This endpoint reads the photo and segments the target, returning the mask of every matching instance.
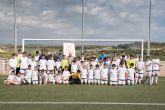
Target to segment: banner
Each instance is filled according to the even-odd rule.
[[[63,54],[67,56],[68,58],[69,54],[72,54],[73,57],[77,56],[75,54],[75,44],[73,43],[63,43]]]

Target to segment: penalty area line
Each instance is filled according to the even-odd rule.
[[[4,105],[9,104],[16,104],[20,105],[27,104],[25,105],[34,104],[47,104],[62,105],[138,105],[149,106],[153,105],[154,106],[165,106],[165,103],[125,103],[111,102],[0,102],[0,104],[6,104]]]

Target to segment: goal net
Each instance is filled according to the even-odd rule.
[[[62,51],[63,49],[64,43],[70,43],[75,45],[75,50],[76,56],[78,56],[82,53],[85,55],[91,55],[93,54],[98,55],[102,50],[106,51],[104,52],[109,55],[109,56],[113,54],[110,53],[116,52],[120,53],[123,51],[124,51],[128,54],[141,55],[142,59],[143,59],[144,42],[143,39],[28,39],[24,38],[23,40],[22,38],[22,51],[30,52],[34,52],[43,49],[46,51],[52,51],[56,53],[57,52],[61,49]]]

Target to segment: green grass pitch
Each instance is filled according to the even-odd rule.
[[[159,84],[155,86],[144,85],[126,86],[119,86],[115,87],[103,85],[43,85],[45,86],[39,85],[33,85],[11,86],[7,86],[3,85],[3,79],[7,76],[0,76],[0,102],[94,102],[127,103],[161,103],[165,104],[165,77],[163,77],[159,78]],[[165,105],[110,105],[112,104],[106,105],[101,104],[97,105],[93,104],[94,105],[86,104],[4,104],[0,103],[0,110],[53,110],[101,110],[154,110],[165,110]]]

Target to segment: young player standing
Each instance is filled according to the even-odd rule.
[[[81,84],[85,83],[86,85],[87,83],[87,78],[88,72],[85,65],[83,65],[83,67],[81,71]]]
[[[100,84],[100,73],[101,71],[98,64],[97,63],[96,68],[94,71],[94,84]]]
[[[103,84],[107,85],[108,83],[108,75],[109,71],[105,62],[103,69],[102,69],[100,74],[101,78],[101,84]]]
[[[118,77],[117,79],[118,73],[117,69],[116,71],[116,66],[117,65],[113,64],[111,69],[110,72],[110,85],[114,86],[118,85],[117,84],[118,79],[117,81]]]
[[[153,70],[154,84],[157,85],[158,83],[159,70],[161,65],[160,66],[159,54],[155,54],[155,57],[152,61],[153,66]],[[152,79],[152,83],[153,85],[153,81]]]
[[[66,66],[63,72],[62,77],[63,84],[69,84],[69,81],[70,73],[67,66]]]
[[[152,66],[152,60],[151,62],[149,55],[148,57],[147,55],[145,64],[146,70],[146,83],[150,83],[148,84],[152,85],[153,79]]]
[[[22,72],[23,76],[28,68],[28,58],[26,56],[26,52],[23,52],[23,55],[20,60],[20,72],[21,74]]]
[[[121,67],[118,68],[118,84],[121,85],[125,85],[126,83],[126,75],[127,71],[125,66],[123,65],[125,65],[123,61],[121,64]]]
[[[92,64],[91,64],[89,69],[88,70],[88,84],[93,84],[94,74],[94,69]]]
[[[140,85],[143,78],[143,74],[144,70],[143,72],[145,64],[144,63],[141,58],[140,56],[136,64],[137,73],[136,74],[136,79],[135,83],[137,84],[138,82]]]
[[[127,84],[130,85],[134,85],[135,83],[135,77],[134,79],[135,73],[136,73],[134,67],[133,69],[134,65],[132,62],[129,67],[131,68],[128,68],[127,73],[128,73]]]
[[[13,70],[16,71],[17,61],[16,57],[15,59],[15,54],[12,54],[12,56],[10,60],[9,61],[9,67],[10,67],[9,72],[10,74]]]

